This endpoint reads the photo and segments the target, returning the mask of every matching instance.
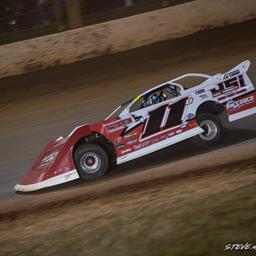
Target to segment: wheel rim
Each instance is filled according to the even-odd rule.
[[[201,139],[208,141],[209,141],[213,140],[216,136],[218,132],[218,128],[216,124],[211,120],[205,120],[200,123],[200,127],[205,131],[199,135]]]
[[[97,154],[93,152],[88,152],[83,155],[80,160],[80,165],[83,171],[85,171],[87,173],[94,173],[98,171],[100,169],[101,165],[101,160],[98,154]]]

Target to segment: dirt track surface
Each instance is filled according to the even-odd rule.
[[[10,220],[20,218],[30,213],[39,213],[45,210],[64,207],[68,205],[71,208],[78,203],[86,204],[91,201],[100,199],[104,197],[109,197],[114,194],[129,194],[129,191],[133,191],[146,190],[156,185],[162,183],[171,185],[177,181],[185,182],[186,178],[193,177],[204,176],[210,174],[214,174],[216,170],[227,169],[232,177],[233,167],[253,162],[256,157],[255,147],[256,139],[247,140],[247,141],[217,149],[210,152],[203,153],[184,159],[176,161],[164,163],[158,166],[149,168],[142,171],[134,171],[126,172],[121,175],[109,175],[109,179],[101,180],[85,185],[81,182],[76,182],[76,186],[72,186],[73,182],[63,190],[54,188],[47,189],[47,193],[38,191],[18,199],[8,200],[4,201],[0,206],[0,222],[3,220]]]
[[[230,164],[225,166],[212,168],[208,170],[200,170],[159,180],[155,182],[150,182],[138,187],[130,187],[97,197],[92,196],[86,200],[77,198],[68,204],[57,204],[53,207],[47,207],[18,216],[10,214],[8,219],[2,220],[0,217],[0,255],[7,256],[17,255],[22,256],[52,256],[59,255],[66,256],[75,255],[110,256],[115,255],[148,256],[171,255],[175,256],[186,255],[206,256],[235,255],[255,255],[255,250],[234,252],[224,251],[225,245],[236,242],[241,243],[249,242],[255,244],[256,211],[255,207],[256,201],[255,195],[256,191],[256,162],[252,159],[246,161]]]
[[[66,66],[1,80],[0,87],[1,92],[0,99],[0,118],[1,122],[0,131],[0,199],[18,198],[23,196],[14,194],[13,187],[31,164],[42,148],[51,139],[60,135],[66,135],[76,126],[89,122],[101,120],[119,104],[147,88],[170,79],[181,74],[189,72],[199,72],[213,74],[226,71],[245,59],[250,59],[254,64],[250,70],[250,76],[256,83],[256,50],[255,46],[256,40],[256,20],[243,24],[199,33],[190,37],[139,49],[116,55],[95,59]],[[116,176],[138,171],[142,172],[145,170],[202,153],[202,150],[196,149],[188,143],[182,143],[176,146],[156,153],[151,156],[121,166],[107,176],[106,179]],[[220,148],[225,146],[256,137],[256,117],[252,116],[232,124]],[[81,183],[77,182],[72,186],[81,186]]]

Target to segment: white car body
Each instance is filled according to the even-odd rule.
[[[196,73],[186,74],[161,84],[148,90],[132,100],[122,111],[118,116],[123,120],[132,120],[129,124],[125,125],[126,131],[131,131],[141,123],[146,122],[144,129],[138,139],[139,144],[145,143],[150,140],[149,144],[136,150],[130,147],[126,148],[121,156],[117,158],[117,163],[120,164],[142,156],[168,146],[202,133],[203,129],[198,126],[186,131],[178,130],[186,125],[188,121],[196,117],[197,111],[202,104],[208,102],[215,103],[224,107],[228,114],[229,121],[232,122],[239,119],[256,113],[256,98],[255,89],[247,74],[250,65],[250,61],[246,60],[224,74],[217,74],[212,76],[204,74]],[[168,129],[160,130],[156,133],[151,134],[145,137],[143,135],[150,119],[150,114],[162,107],[164,108],[161,125],[163,128],[175,104],[179,104],[182,100],[184,103],[184,110],[182,110],[181,123],[176,126],[169,127]],[[156,90],[163,88],[167,84],[176,86],[179,91],[179,95],[156,104],[133,111],[132,107],[138,100]],[[186,89],[178,82],[185,78],[193,78],[195,77],[201,78],[205,80],[198,85],[188,89]],[[167,137],[162,140],[155,139],[155,143],[153,143],[153,138],[158,138],[172,130],[175,130],[175,136]],[[150,122],[150,125],[154,125],[154,122]],[[110,116],[118,110],[117,108]],[[135,117],[141,117],[138,119]],[[121,129],[123,127],[117,127]]]

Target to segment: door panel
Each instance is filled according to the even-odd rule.
[[[188,97],[180,96],[179,97],[172,99],[132,112],[129,116],[132,120],[121,133],[119,139],[120,137],[121,148],[118,152],[118,156],[117,163],[125,162],[142,156],[176,143],[201,133],[203,130],[199,127],[194,119],[186,120],[188,106],[187,103]]]

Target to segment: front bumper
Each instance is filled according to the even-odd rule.
[[[59,175],[37,183],[25,185],[19,184],[16,185],[15,188],[16,191],[24,192],[28,192],[37,190],[57,185],[71,181],[80,178],[76,169],[73,170],[69,171]]]

